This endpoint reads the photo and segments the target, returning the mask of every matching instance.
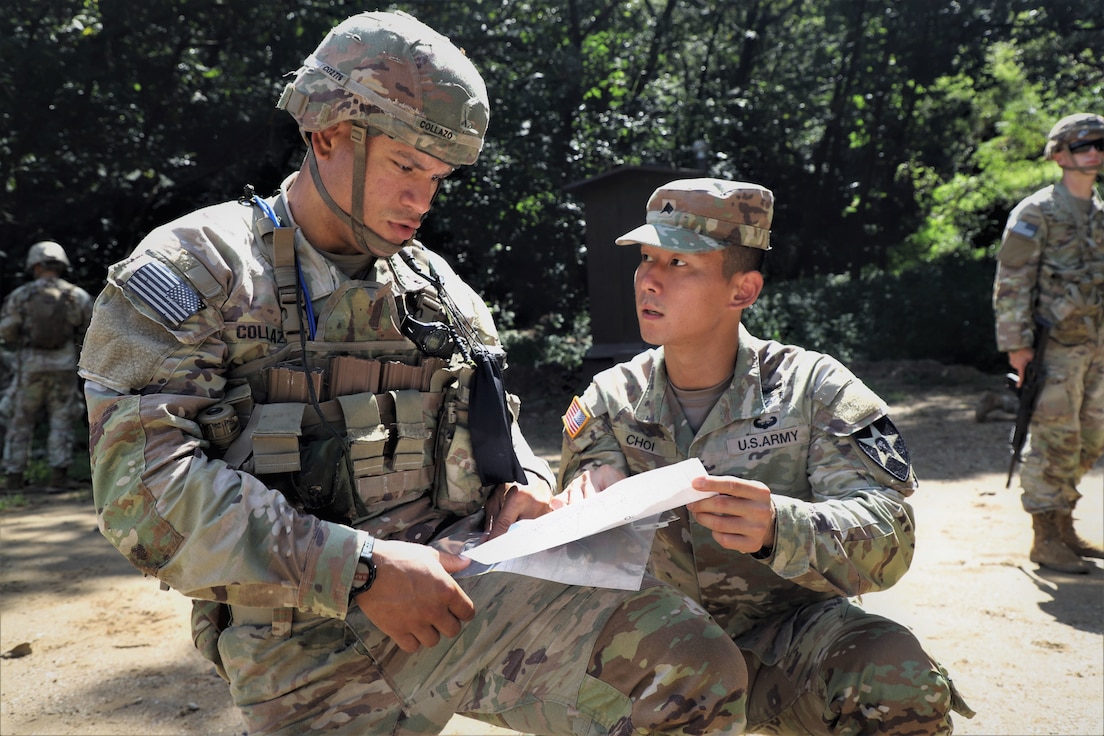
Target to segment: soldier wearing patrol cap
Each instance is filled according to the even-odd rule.
[[[877,733],[950,734],[952,709],[972,716],[946,674],[906,627],[863,611],[848,598],[890,587],[908,570],[915,544],[913,512],[907,500],[917,488],[910,453],[884,402],[833,357],[753,336],[741,323],[742,312],[754,304],[764,286],[760,268],[770,242],[774,196],[759,184],[705,178],[674,181],[657,189],[647,203],[645,223],[615,241],[619,245],[640,247],[641,259],[635,273],[636,308],[642,339],[656,347],[599,374],[567,410],[556,507],[595,494],[620,478],[697,457],[709,473],[692,481],[695,488],[716,494],[680,510],[678,520],[657,531],[650,564],[658,576],[701,602],[742,650],[749,669],[748,732],[795,734]]]
[[[110,268],[80,361],[91,415],[93,487],[101,531],[136,567],[193,600],[193,640],[227,680],[250,733],[438,733],[456,712],[532,733],[735,733],[743,729],[746,670],[736,648],[696,603],[652,579],[639,591],[586,588],[500,572],[454,578],[470,561],[445,551],[446,543],[481,538],[491,517],[496,531],[547,506],[554,477],[524,441],[516,423],[519,402],[480,385],[477,369],[503,356],[495,326],[484,303],[441,258],[413,238],[444,177],[479,156],[488,122],[488,96],[475,66],[448,39],[404,13],[362,13],[337,25],[291,79],[278,105],[297,119],[308,147],[304,162],[269,199],[252,196],[207,208],[152,231],[130,257]],[[500,410],[501,427],[475,426],[487,418],[482,396]]]
[[[11,384],[0,399],[6,430],[3,446],[3,466],[6,489],[13,492],[32,488],[58,493],[69,488],[68,469],[73,460],[74,418],[82,411],[76,370],[78,351],[91,317],[92,298],[85,290],[64,279],[71,264],[64,248],[55,241],[40,241],[32,245],[27,254],[26,268],[33,280],[13,290],[0,308],[0,339],[11,349],[14,372]],[[47,452],[51,475],[44,486],[26,486],[25,472],[30,456],[36,425],[41,425],[44,418],[48,424]]]
[[[1087,573],[1092,567],[1084,558],[1104,558],[1104,549],[1080,537],[1074,530],[1073,512],[1081,495],[1077,485],[1104,452],[1104,200],[1094,184],[1104,165],[1104,116],[1092,113],[1078,113],[1064,117],[1051,128],[1043,155],[1061,168],[1061,180],[1026,197],[1010,213],[1000,245],[993,292],[997,344],[1022,382],[1025,370],[1034,358],[1039,321],[1051,325],[1042,367],[1046,377],[1032,417],[1020,474],[1022,508],[1032,516],[1034,536],[1029,559],[1044,567],[1068,573]]]

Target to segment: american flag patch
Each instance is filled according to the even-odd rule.
[[[170,268],[160,262],[154,261],[140,267],[127,282],[127,288],[145,301],[159,314],[174,325],[178,325],[205,306],[196,291]]]
[[[1036,234],[1038,230],[1038,225],[1021,220],[1019,220],[1012,226],[1011,231],[1019,235],[1029,238],[1033,238]]]
[[[562,419],[564,427],[569,437],[575,439],[592,417],[588,410],[582,403],[579,397],[575,396]]]

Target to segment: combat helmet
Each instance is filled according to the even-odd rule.
[[[33,244],[28,251],[26,262],[26,269],[31,272],[36,264],[60,264],[66,269],[70,269],[70,262],[64,249],[59,243],[52,241],[40,241]]]
[[[1051,161],[1056,153],[1076,141],[1086,139],[1091,140],[1104,137],[1104,119],[1101,115],[1089,113],[1076,113],[1062,118],[1053,126],[1048,136],[1048,141],[1044,150],[1044,158]]]
[[[390,258],[407,245],[391,243],[365,225],[363,214],[364,173],[367,160],[367,138],[383,134],[454,167],[473,164],[481,151],[489,117],[489,105],[484,82],[466,55],[445,37],[404,12],[366,12],[351,17],[336,26],[296,72],[295,79],[287,85],[276,107],[285,109],[298,121],[301,133],[308,139],[306,162],[315,188],[329,210],[351,227],[358,248],[365,253]],[[349,120],[352,124],[350,136],[354,149],[351,213],[346,211],[335,202],[322,179],[308,134]]]
[[[287,110],[305,132],[315,132],[347,120],[365,125],[371,133],[381,132],[453,166],[474,164],[481,150],[489,119],[489,104],[484,81],[464,52],[445,37],[406,13],[400,12],[366,12],[351,17],[334,27],[286,86],[276,107]]]

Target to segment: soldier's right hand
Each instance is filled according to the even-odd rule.
[[[1009,365],[1017,371],[1018,377],[1017,388],[1022,387],[1027,365],[1030,364],[1034,357],[1034,349],[1031,347],[1027,347],[1008,352]]]
[[[356,602],[365,615],[385,634],[392,638],[403,651],[414,652],[423,646],[432,648],[443,637],[454,637],[459,634],[462,622],[469,621],[474,617],[474,604],[451,576],[471,563],[469,559],[446,553],[424,545],[390,540],[376,540],[372,558],[377,567],[377,576],[371,588],[357,597]]]

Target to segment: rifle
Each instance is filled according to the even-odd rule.
[[[1020,463],[1022,449],[1027,437],[1029,427],[1039,395],[1045,382],[1046,372],[1043,364],[1047,344],[1052,324],[1041,319],[1036,319],[1037,326],[1033,348],[1034,352],[1033,359],[1025,367],[1022,383],[1016,387],[1019,378],[1017,374],[1009,373],[1006,378],[1019,396],[1019,403],[1015,424],[1012,429],[1009,440],[1012,456],[1005,487],[1009,489],[1016,466]]]

